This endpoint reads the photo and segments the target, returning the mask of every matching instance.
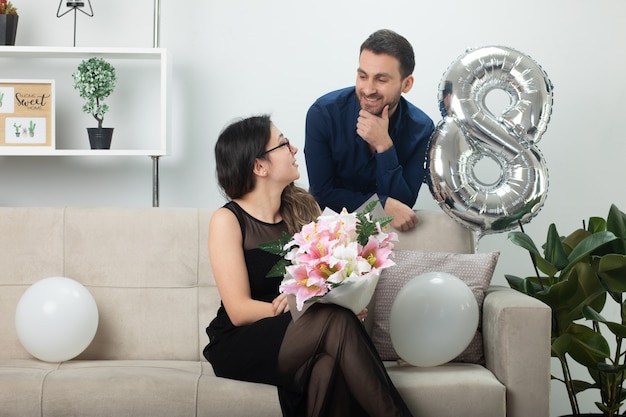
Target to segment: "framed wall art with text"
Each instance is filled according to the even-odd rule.
[[[55,110],[54,80],[18,80],[0,79],[0,146],[13,147],[38,147],[55,148],[54,132]]]

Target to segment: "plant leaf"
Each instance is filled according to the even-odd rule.
[[[567,334],[571,336],[567,352],[575,361],[588,368],[597,369],[598,363],[604,363],[605,359],[610,358],[610,349],[606,340],[601,334],[596,332],[588,327],[574,323],[567,329]]]
[[[393,216],[386,216],[374,219],[372,218],[368,218],[368,216],[374,209],[379,202],[379,200],[373,200],[366,205],[363,211],[355,213],[358,220],[356,227],[357,237],[357,242],[362,246],[366,245],[369,237],[377,233],[376,223],[378,223],[382,229],[389,224],[393,220]]]
[[[606,223],[606,229],[616,235],[620,239],[609,244],[610,249],[608,249],[611,253],[622,254],[626,254],[626,214],[619,210],[615,204],[612,204],[608,213]]]
[[[286,269],[284,269],[292,263],[284,258],[288,251],[284,248],[294,237],[285,231],[283,231],[280,239],[275,240],[259,244],[259,248],[272,254],[280,256],[280,258],[277,262],[266,275],[266,277],[281,277],[285,275]]]
[[[619,293],[626,292],[626,255],[616,254],[606,254],[600,258],[594,265],[597,270],[598,275],[600,276],[610,291]]]
[[[604,231],[590,235],[585,238],[577,245],[573,249],[569,256],[569,264],[562,270],[564,272],[571,268],[584,258],[588,256],[596,250],[609,242],[616,240],[617,238],[612,232]]]
[[[607,224],[606,220],[601,217],[597,217],[593,216],[595,217],[590,217],[588,222],[587,231],[591,233],[591,234],[596,233],[607,230],[606,226]]]
[[[517,231],[513,231],[508,234],[509,240],[516,245],[528,251],[533,259],[536,263],[539,270],[552,278],[558,272],[557,268],[549,262],[545,260],[530,236],[523,232]]]
[[[502,231],[508,228],[515,222],[523,218],[532,212],[535,207],[539,204],[541,200],[541,195],[532,200],[527,203],[517,211],[512,213],[508,216],[504,216],[492,222],[491,229],[495,231]]]
[[[611,332],[618,337],[622,338],[626,338],[626,326],[618,323],[607,320],[599,313],[591,307],[585,306],[583,309],[583,315],[586,319],[599,322],[604,323]]]
[[[548,229],[546,243],[544,248],[545,258],[547,262],[554,266],[557,270],[561,270],[566,267],[569,261],[560,236],[556,228],[555,224],[551,224]]]
[[[588,389],[594,389],[599,388],[599,385],[594,383],[593,384],[585,381],[577,380],[573,380],[572,383],[573,389],[574,387],[574,392],[577,394],[584,391]]]
[[[265,277],[267,278],[272,277],[282,277],[285,275],[286,271],[286,267],[291,265],[291,262],[283,258],[280,258],[279,260],[268,272]]]
[[[292,237],[291,235],[284,231],[283,231],[280,239],[275,240],[259,244],[259,248],[272,254],[284,256],[288,252],[283,248],[291,241]]]
[[[536,277],[521,278],[516,276],[510,275],[505,274],[505,278],[509,284],[511,288],[516,290],[527,295],[534,297],[535,294],[542,289],[540,285],[536,282],[538,281]]]

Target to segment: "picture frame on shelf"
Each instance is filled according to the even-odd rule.
[[[0,79],[0,147],[20,147],[55,148],[55,80],[23,79]]]

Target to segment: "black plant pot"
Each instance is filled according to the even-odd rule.
[[[0,17],[0,45],[15,45],[16,34],[18,21],[18,15],[10,15],[2,14]]]
[[[114,128],[87,128],[91,149],[110,149],[111,142]]]

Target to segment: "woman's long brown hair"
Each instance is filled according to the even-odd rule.
[[[220,134],[215,146],[216,168],[218,183],[228,198],[233,199],[239,198],[253,190],[256,185],[253,169],[256,158],[264,158],[263,153],[271,137],[271,127],[272,123],[269,115],[261,115],[238,120],[227,126]],[[281,204],[280,213],[288,228],[289,233],[293,234],[299,231],[303,225],[315,220],[321,213],[319,205],[308,191],[292,183],[286,187],[281,196]]]

